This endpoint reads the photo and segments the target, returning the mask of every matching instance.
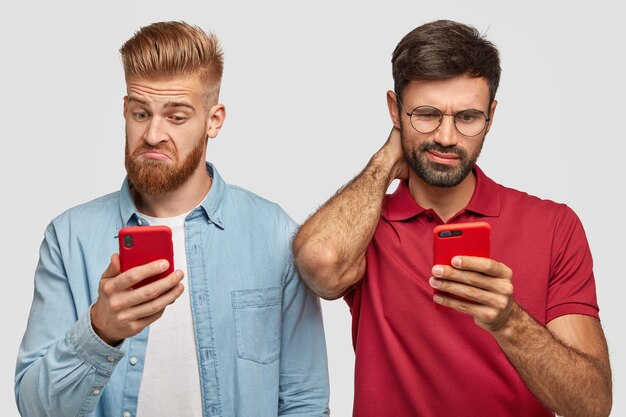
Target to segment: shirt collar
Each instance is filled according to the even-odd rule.
[[[476,186],[474,192],[470,201],[464,210],[469,211],[487,217],[498,217],[500,213],[500,193],[497,184],[485,175],[479,167],[475,166],[473,171],[476,177]],[[401,181],[394,193],[386,196],[386,200],[382,213],[383,217],[390,221],[400,221],[409,219],[420,214],[427,210],[415,202],[409,191],[408,181]]]
[[[196,216],[199,211],[204,213],[210,222],[213,223],[222,229],[224,228],[223,219],[222,203],[225,191],[226,185],[214,165],[206,161],[206,166],[207,172],[212,179],[212,184],[208,194],[198,207],[191,212],[188,216]],[[143,221],[134,203],[131,192],[128,177],[126,177],[122,185],[120,192],[120,212],[124,226],[137,225],[141,225]]]

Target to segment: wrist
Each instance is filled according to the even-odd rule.
[[[512,340],[515,336],[520,334],[520,326],[523,326],[525,314],[525,312],[517,303],[513,302],[509,313],[505,319],[496,327],[490,330],[490,331],[495,338],[501,340]]]
[[[386,146],[384,146],[372,156],[369,165],[373,172],[380,180],[384,180],[387,186],[391,184],[391,182],[400,176],[398,172],[399,158]]]
[[[65,339],[74,353],[91,365],[98,368],[112,373],[120,359],[126,354],[121,350],[121,346],[112,346],[104,342],[100,337],[96,335],[91,324],[89,310],[83,314],[69,331]]]
[[[92,305],[90,309],[90,324],[93,331],[95,335],[99,338],[105,343],[113,347],[120,345],[123,341],[123,339],[116,340],[106,336],[105,332],[103,332],[102,328],[97,324],[97,320],[94,318],[98,316],[97,315],[95,305]]]

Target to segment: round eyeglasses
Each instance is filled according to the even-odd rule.
[[[401,102],[400,104],[403,110],[410,119],[411,126],[417,131],[424,134],[430,133],[438,129],[443,120],[443,116],[453,116],[454,124],[458,132],[467,137],[473,137],[478,135],[484,131],[490,119],[482,111],[474,109],[468,109],[460,111],[454,114],[447,114],[436,108],[431,106],[419,106],[413,109],[410,113],[406,111]]]

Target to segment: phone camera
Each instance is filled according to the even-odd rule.
[[[125,235],[123,240],[124,246],[124,247],[129,249],[133,247],[133,239],[132,235]]]
[[[438,236],[442,238],[454,237],[462,235],[462,231],[460,230],[445,230],[447,231],[442,231],[438,233]]]

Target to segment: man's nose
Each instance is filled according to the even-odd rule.
[[[457,144],[459,139],[457,130],[454,123],[454,115],[443,115],[442,120],[440,125],[433,133],[433,137],[434,141],[441,145],[445,147],[453,146]]]
[[[144,139],[149,145],[155,146],[162,142],[167,141],[168,137],[165,131],[164,121],[157,117],[153,117],[150,121],[147,129],[144,135]]]

